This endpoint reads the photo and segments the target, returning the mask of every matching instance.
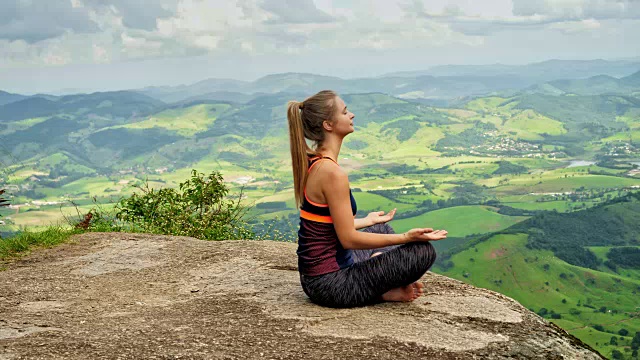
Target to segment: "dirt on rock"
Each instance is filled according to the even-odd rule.
[[[15,359],[398,359],[533,359],[601,359],[600,355],[574,337],[532,313],[510,298],[488,290],[476,288],[430,272],[421,279],[425,284],[425,295],[412,303],[386,303],[357,309],[328,309],[312,304],[301,290],[296,264],[295,244],[269,241],[233,241],[209,242],[191,238],[117,233],[87,233],[55,248],[39,250],[9,265],[0,275],[0,360]]]

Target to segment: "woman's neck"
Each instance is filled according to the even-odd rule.
[[[331,158],[337,162],[341,147],[342,139],[338,139],[330,137],[327,137],[323,143],[316,151],[323,156],[326,156]]]

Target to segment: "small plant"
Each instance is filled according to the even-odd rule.
[[[134,193],[131,197],[123,199],[116,206],[115,222],[114,226],[120,226],[123,231],[140,231],[152,233],[182,236],[189,236],[207,240],[250,239],[255,237],[250,227],[243,219],[248,209],[240,204],[242,197],[242,190],[236,201],[227,199],[228,190],[220,173],[215,171],[208,175],[192,170],[191,178],[184,182],[179,184],[179,189],[167,188],[156,189],[150,188],[147,181],[141,186],[136,186],[142,193]],[[101,212],[97,212],[93,217],[100,217]]]

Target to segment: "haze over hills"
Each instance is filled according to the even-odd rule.
[[[425,71],[396,72],[383,75],[384,76],[404,76],[411,77],[428,75],[433,76],[482,76],[513,75],[536,82],[546,82],[558,79],[580,79],[600,75],[606,75],[614,77],[623,77],[639,70],[640,60],[636,59],[612,61],[608,60],[551,60],[523,65],[505,65],[501,64],[483,65],[447,65],[435,66]]]
[[[0,106],[13,102],[15,102],[23,99],[27,97],[27,96],[16,94],[14,94],[3,91],[0,90]]]
[[[543,84],[539,84],[525,90],[527,92],[536,93],[544,93],[553,95],[568,94],[586,95],[609,94],[635,94],[640,92],[640,70],[630,75],[624,77],[618,78],[606,75],[598,75],[584,79],[570,79],[554,80]]]
[[[343,79],[335,77],[301,73],[289,73],[269,75],[251,82],[229,79],[206,79],[190,85],[172,86],[158,86],[132,90],[166,103],[190,103],[196,101],[227,101],[243,103],[261,95],[279,93],[296,93],[304,96],[320,89],[333,89],[343,94],[379,92],[406,99],[444,105],[461,98],[492,94],[507,96],[523,91],[549,94],[574,93],[584,95],[607,93],[630,93],[638,90],[637,74],[640,70],[640,61],[607,61],[603,60],[583,61],[571,61],[552,60],[528,65],[484,65],[480,66],[452,65],[435,67],[425,71],[395,73],[373,78]],[[27,98],[22,95],[3,92],[0,96],[0,106]],[[39,97],[54,101],[58,98],[50,95],[39,94],[30,97]],[[12,108],[3,108],[2,112],[12,112]],[[41,101],[36,107],[47,106]]]
[[[171,87],[157,87],[138,91],[167,102],[177,102],[211,93],[209,99],[215,99],[215,92],[224,91],[246,94],[285,92],[300,93],[312,93],[320,89],[330,88],[342,93],[380,92],[406,99],[447,101],[460,97],[479,96],[491,93],[512,94],[535,84],[558,80],[582,79],[599,75],[605,75],[613,77],[624,77],[640,70],[640,61],[607,61],[603,60],[585,61],[568,61],[552,60],[545,62],[520,66],[495,65],[475,66],[452,65],[437,67],[421,72],[409,72],[395,73],[373,78],[343,79],[334,77],[295,73],[269,75],[252,82],[212,79],[203,81],[189,86]]]

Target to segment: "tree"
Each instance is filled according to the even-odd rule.
[[[4,206],[8,206],[9,204],[8,200],[4,199],[2,195],[5,193],[5,189],[0,189],[0,207]]]
[[[627,329],[623,328],[621,328],[618,332],[619,335],[623,336],[627,336],[629,333],[629,331]]]
[[[8,206],[9,204],[8,200],[7,200],[3,198],[3,193],[4,195],[5,191],[4,189],[0,189],[0,207]]]
[[[631,342],[631,348],[634,350],[638,350],[640,347],[640,332],[636,332]]]
[[[624,358],[622,353],[621,352],[617,350],[613,350],[612,353],[612,359],[622,359]]]

